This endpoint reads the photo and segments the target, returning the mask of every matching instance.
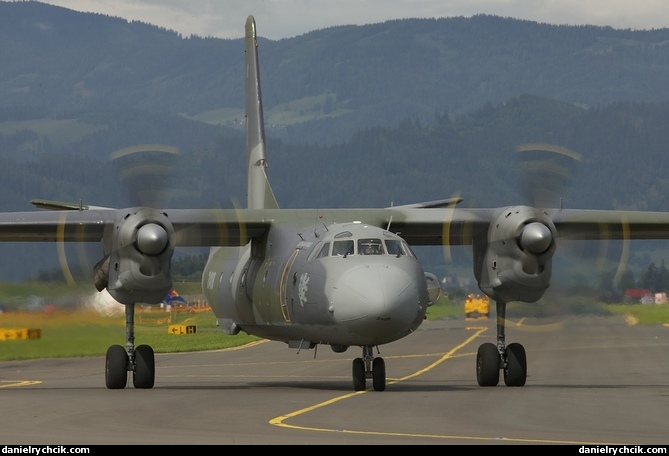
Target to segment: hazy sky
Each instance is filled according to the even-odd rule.
[[[646,29],[669,27],[669,1],[665,0],[407,0],[41,0],[45,3],[85,12],[93,12],[145,22],[174,30],[185,36],[194,35],[224,38],[239,38],[243,36],[246,18],[250,14],[255,16],[259,35],[271,39],[294,37],[313,30],[338,25],[379,23],[390,19],[411,18],[428,18],[462,16],[468,17],[475,14],[488,14],[554,24],[585,25],[607,25],[617,28]]]

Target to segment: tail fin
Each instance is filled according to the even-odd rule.
[[[278,204],[271,188],[267,173],[267,163],[265,155],[265,137],[262,102],[259,73],[256,27],[254,16],[248,16],[245,29],[246,76],[245,82],[246,112],[246,145],[247,171],[247,207],[251,209],[273,209],[278,208]]]

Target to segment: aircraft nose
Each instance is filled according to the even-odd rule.
[[[426,305],[426,299],[420,299],[419,282],[406,271],[391,265],[366,265],[347,271],[337,282],[333,291],[331,307],[333,317],[352,332],[363,337],[369,337],[369,341],[362,341],[361,344],[375,345],[395,340],[416,328],[422,321]]]

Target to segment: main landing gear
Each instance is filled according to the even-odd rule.
[[[126,324],[126,346],[125,348],[120,345],[113,345],[109,347],[106,354],[105,377],[106,387],[109,389],[122,389],[127,386],[128,372],[133,372],[133,384],[135,388],[141,388],[145,389],[154,387],[155,373],[155,359],[153,349],[147,345],[140,345],[134,348],[134,304],[125,306]]]
[[[373,346],[364,346],[362,349],[362,357],[354,359],[352,363],[352,372],[354,391],[364,391],[366,388],[366,379],[371,377],[374,391],[384,391],[386,386],[386,376],[385,361],[380,357],[373,357]]]
[[[507,386],[524,386],[526,382],[527,372],[527,366],[525,349],[520,343],[512,343],[507,346],[505,344],[505,319],[506,303],[496,302],[497,326],[497,346],[489,342],[481,345],[478,350],[476,362],[477,381],[480,386],[497,386],[499,381],[499,373],[502,369],[504,373],[504,381]]]

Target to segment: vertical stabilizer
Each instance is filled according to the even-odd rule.
[[[265,136],[258,60],[256,26],[254,16],[249,16],[246,21],[245,32],[246,74],[245,85],[246,119],[246,145],[247,171],[247,207],[251,209],[270,209],[279,208],[269,182],[267,172],[267,163],[265,155]]]

